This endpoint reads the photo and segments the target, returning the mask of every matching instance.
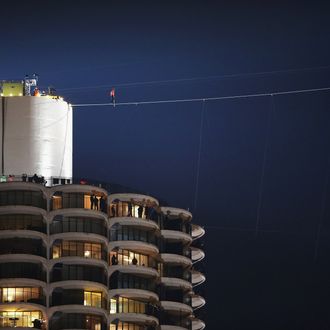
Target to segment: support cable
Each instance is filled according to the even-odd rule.
[[[198,77],[171,79],[162,80],[142,81],[133,82],[119,83],[114,82],[102,85],[87,86],[75,87],[62,88],[56,89],[59,91],[76,91],[90,89],[96,89],[116,87],[131,87],[149,85],[165,84],[182,83],[192,82],[199,81],[216,80],[220,80],[237,78],[248,78],[269,75],[281,74],[286,73],[296,73],[312,71],[317,71],[326,70],[330,69],[330,66],[321,66],[317,67],[308,67],[297,69],[287,69],[270,71],[266,71],[245,73],[238,73],[223,75],[214,75]]]
[[[264,185],[265,170],[266,168],[267,157],[270,141],[270,135],[271,125],[272,113],[274,109],[274,98],[272,94],[270,97],[270,107],[268,112],[268,116],[265,141],[263,156],[261,175],[260,179],[259,192],[257,210],[256,223],[255,232],[257,236],[258,234],[260,222],[261,211],[263,195]]]
[[[199,184],[200,168],[201,158],[202,142],[203,132],[204,120],[205,100],[203,100],[202,103],[201,114],[200,121],[199,140],[198,154],[196,170],[196,181],[194,199],[194,203],[193,207],[194,213],[196,212]]]
[[[329,182],[330,170],[330,155],[328,155],[327,160],[327,165],[325,177],[324,186],[322,195],[321,200],[321,207],[319,219],[316,236],[315,243],[314,256],[314,260],[316,260],[318,256],[319,244],[319,243],[323,221],[325,215],[326,205],[328,186]]]

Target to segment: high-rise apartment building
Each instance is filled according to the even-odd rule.
[[[66,102],[56,96],[48,94],[31,96],[24,81],[21,89],[18,83],[8,82],[3,84],[0,113],[1,117],[0,236],[0,328],[68,329],[111,330],[202,330],[205,326],[203,321],[194,316],[194,312],[205,304],[204,298],[195,293],[195,288],[205,281],[205,276],[194,268],[194,264],[204,258],[204,252],[194,244],[205,234],[202,227],[192,224],[192,214],[187,210],[161,206],[156,198],[146,195],[127,193],[111,193],[99,186],[95,186],[83,181],[74,185],[72,178],[72,109]]]

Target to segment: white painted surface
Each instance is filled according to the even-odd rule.
[[[4,118],[0,115],[0,136],[2,136],[2,128],[4,120],[4,150],[0,149],[4,156],[4,174],[7,175],[11,174],[18,175],[25,173],[32,176],[35,173],[49,181],[52,176],[68,178],[72,178],[72,109],[70,105],[64,101],[52,99],[47,97],[39,97],[24,96],[20,97],[9,97],[5,98],[5,107]]]

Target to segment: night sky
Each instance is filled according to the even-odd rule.
[[[239,329],[269,330],[288,329],[324,330],[330,328],[330,186],[329,178],[330,136],[330,91],[302,94],[206,102],[200,137],[202,102],[93,108],[74,108],[74,176],[117,183],[148,193],[176,207],[189,208],[194,214],[194,221],[206,228],[203,248],[207,254],[203,264],[196,267],[207,273],[207,283],[196,290],[207,298],[207,304],[198,315],[206,321],[208,329],[234,330]],[[330,12],[326,1],[208,1],[95,1],[26,1],[4,2],[1,7],[0,79],[22,79],[27,74],[38,73],[41,88],[53,85],[71,104],[110,102],[109,91],[115,86],[117,102],[161,100],[235,95],[325,87],[330,87]],[[194,206],[200,139],[200,169],[196,204]]]

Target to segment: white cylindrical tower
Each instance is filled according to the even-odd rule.
[[[50,183],[52,177],[70,179],[72,178],[72,107],[66,102],[59,98],[53,98],[50,96],[15,96],[13,97],[1,97],[0,108],[0,145],[1,155],[0,170],[2,175],[22,175],[22,174],[44,176],[46,180]]]

